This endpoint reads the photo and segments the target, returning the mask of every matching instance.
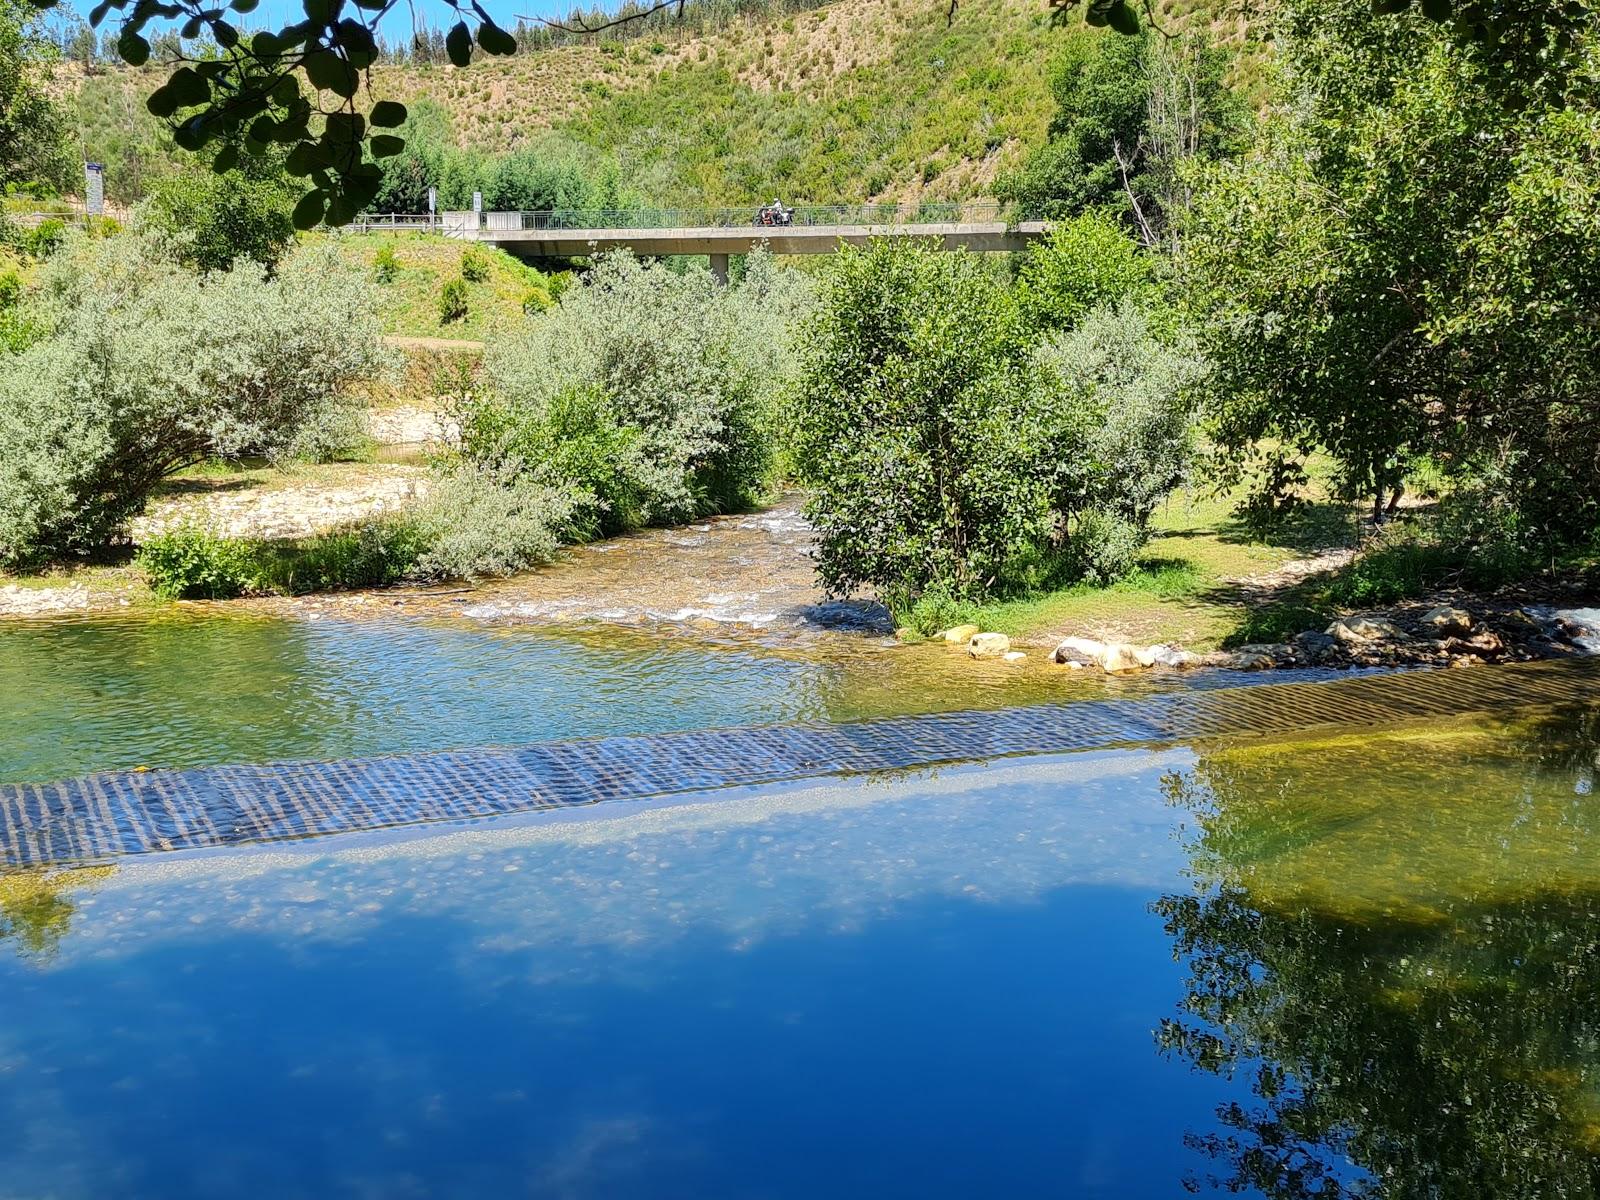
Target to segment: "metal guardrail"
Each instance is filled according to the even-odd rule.
[[[511,212],[363,215],[349,228],[364,232],[443,229],[465,233],[475,217],[478,229],[499,230],[548,231],[612,229],[761,228],[790,228],[856,226],[900,226],[930,224],[999,222],[1008,219],[1007,207],[996,202],[923,202],[902,204],[794,205],[787,225],[767,226],[759,222],[760,205],[690,208],[571,209]]]
[[[0,220],[24,229],[34,229],[48,221],[59,221],[69,227],[86,228],[89,222],[89,216],[82,208],[63,211],[48,211],[8,212],[0,213]]]

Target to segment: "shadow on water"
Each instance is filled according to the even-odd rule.
[[[1157,1035],[1162,1051],[1199,1069],[1248,1081],[1254,1098],[1220,1108],[1221,1130],[1189,1135],[1212,1165],[1189,1185],[1284,1198],[1390,1197],[1577,1198],[1600,1191],[1600,854],[1600,802],[1594,795],[1600,715],[1590,710],[1518,727],[1370,739],[1362,749],[1340,744],[1218,750],[1168,781],[1170,798],[1188,816],[1193,890],[1166,895],[1154,905],[1190,974],[1186,997]]]

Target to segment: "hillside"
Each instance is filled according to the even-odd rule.
[[[771,18],[743,18],[704,36],[683,29],[621,42],[525,50],[513,58],[481,60],[464,69],[421,63],[377,66],[372,74],[375,95],[407,101],[429,98],[443,108],[456,145],[495,153],[557,141],[613,162],[631,190],[660,204],[745,204],[778,194],[791,201],[951,199],[987,195],[997,175],[1043,138],[1052,111],[1048,77],[1060,37],[1042,0],[964,0],[951,23],[946,5],[928,0],[842,0],[822,7]],[[149,155],[130,154],[130,146],[153,136],[154,125],[131,90],[148,91],[159,79],[152,69],[103,71],[89,80],[64,66],[59,85],[76,93],[85,149],[130,176],[148,168]],[[1237,41],[1246,28],[1240,19],[1215,19],[1222,6],[1200,0],[1163,0],[1161,11],[1175,28],[1204,17],[1216,37]]]
[[[742,23],[716,35],[667,43],[560,48],[455,70],[446,66],[388,67],[377,73],[375,90],[402,99],[426,96],[446,107],[461,144],[508,150],[551,131],[612,157],[632,186],[663,203],[749,202],[773,193],[813,201],[965,196],[984,193],[1001,167],[1043,136],[1051,108],[1046,80],[1054,35],[1037,0],[973,0],[949,26],[943,8],[920,0],[848,0],[770,23]]]

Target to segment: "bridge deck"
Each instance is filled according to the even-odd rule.
[[[574,257],[623,247],[642,255],[722,255],[747,253],[761,244],[776,254],[833,253],[842,244],[861,246],[877,238],[935,238],[945,250],[959,247],[986,252],[1021,251],[1046,234],[1046,222],[1032,221],[1011,225],[999,222],[904,223],[875,225],[839,225],[646,228],[538,229],[453,229],[444,227],[449,236],[488,243],[522,257]]]

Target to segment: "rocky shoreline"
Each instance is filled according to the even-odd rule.
[[[1322,629],[1306,629],[1284,642],[1251,644],[1202,654],[1168,643],[1144,646],[1071,635],[1060,639],[1049,653],[1050,661],[1073,671],[1094,668],[1113,675],[1155,668],[1186,669],[1204,667],[1255,670],[1291,668],[1452,667],[1600,654],[1600,607],[1519,602],[1457,594],[1339,617]],[[970,658],[1026,658],[1005,635],[962,624],[938,635],[947,643],[964,645]]]

